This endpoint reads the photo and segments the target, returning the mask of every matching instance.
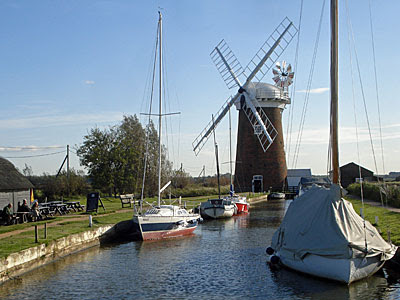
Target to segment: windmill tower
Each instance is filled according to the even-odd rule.
[[[235,174],[235,186],[237,191],[262,191],[271,188],[282,188],[286,179],[287,171],[283,141],[281,114],[286,105],[290,103],[287,88],[293,77],[290,66],[277,64],[274,73],[274,80],[279,86],[260,82],[275,63],[297,33],[297,29],[289,19],[285,18],[262,46],[244,70],[229,47],[223,39],[211,53],[211,57],[228,88],[238,88],[238,92],[233,96],[229,97],[217,113],[214,121],[210,121],[192,144],[195,155],[199,153],[214,129],[234,104],[239,111]]]

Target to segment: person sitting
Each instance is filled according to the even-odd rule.
[[[39,206],[37,201],[35,201],[32,206],[31,210],[30,210],[32,218],[32,221],[36,221],[41,218],[41,215],[39,210]]]
[[[31,212],[31,210],[28,205],[27,202],[27,201],[28,200],[24,199],[22,204],[20,207],[19,205],[18,212]]]
[[[9,225],[13,224],[12,223],[13,217],[12,204],[10,203],[5,207],[4,208],[2,212],[2,216],[4,224]]]

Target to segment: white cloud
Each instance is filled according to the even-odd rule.
[[[94,85],[95,83],[95,81],[91,80],[85,80],[84,83],[88,85]]]
[[[20,129],[35,128],[40,128],[54,126],[62,126],[85,125],[101,124],[108,123],[112,123],[117,122],[122,120],[124,114],[121,112],[103,112],[101,113],[95,113],[91,114],[87,113],[83,114],[72,114],[68,115],[62,114],[55,114],[39,116],[34,116],[23,118],[0,120],[0,130]]]
[[[329,127],[322,127],[317,129],[304,129],[303,132],[301,142],[303,144],[327,144],[329,140]],[[339,143],[343,144],[348,143],[357,143],[356,127],[339,127]],[[393,124],[382,127],[382,140],[395,140],[400,138],[400,133],[396,130],[400,125],[400,124]],[[358,142],[370,142],[370,136],[369,131],[367,127],[358,128]],[[379,128],[371,128],[371,134],[374,144],[379,145],[377,144],[380,139],[380,135]],[[293,132],[291,140],[293,145],[297,141],[298,132]]]
[[[330,89],[326,87],[327,88],[317,88],[309,90],[309,93],[312,94],[321,94],[326,92],[330,90]],[[305,93],[308,91],[306,90],[299,90],[295,92],[303,93]]]
[[[23,151],[36,151],[52,149],[58,149],[65,148],[65,146],[56,145],[44,146],[40,146],[30,145],[28,146],[16,146],[14,147],[0,146],[0,151],[12,152]]]

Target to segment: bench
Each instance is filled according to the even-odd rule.
[[[121,201],[122,208],[124,208],[126,206],[132,207],[132,202],[133,204],[135,200],[134,199],[134,194],[124,194],[126,195],[121,195],[119,196]]]

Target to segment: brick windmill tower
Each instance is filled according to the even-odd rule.
[[[276,62],[297,33],[297,29],[289,19],[285,18],[262,46],[244,70],[229,47],[223,39],[211,53],[211,57],[228,88],[238,88],[236,95],[230,97],[216,114],[214,121],[210,121],[206,127],[192,143],[196,156],[203,147],[216,126],[228,112],[231,106],[235,105],[239,112],[235,175],[235,186],[238,191],[262,191],[270,188],[277,189],[282,189],[286,178],[287,172],[283,141],[281,114],[286,104],[290,103],[287,90],[293,76],[290,66],[277,64],[274,72],[276,85],[261,83],[262,79]]]

